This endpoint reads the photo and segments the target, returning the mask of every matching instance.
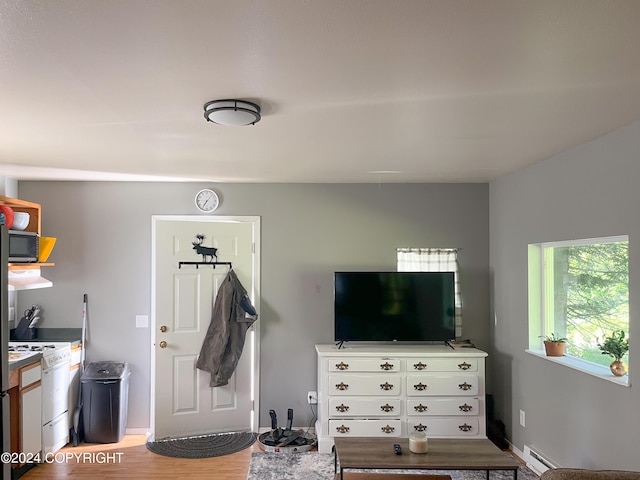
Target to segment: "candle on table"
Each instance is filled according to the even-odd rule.
[[[428,453],[428,442],[427,437],[425,433],[420,431],[415,431],[410,433],[409,440],[409,448],[412,453]]]

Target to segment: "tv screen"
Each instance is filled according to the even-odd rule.
[[[455,313],[454,272],[336,272],[334,276],[334,301],[335,341],[385,341],[426,342],[447,341],[455,338]]]

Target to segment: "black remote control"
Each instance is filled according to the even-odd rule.
[[[398,444],[394,444],[394,451],[396,455],[402,455],[402,450],[400,445]]]

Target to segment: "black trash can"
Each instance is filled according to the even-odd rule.
[[[81,378],[82,398],[82,414],[84,434],[84,441],[88,443],[115,443],[121,441],[124,437],[127,420],[128,396],[130,369],[126,362],[103,361],[90,363],[86,368]]]

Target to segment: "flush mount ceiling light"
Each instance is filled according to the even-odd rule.
[[[216,100],[205,103],[204,108],[204,116],[206,120],[220,125],[237,126],[253,125],[261,120],[260,110],[260,106],[254,103],[242,100],[232,99],[224,99],[222,100]]]

